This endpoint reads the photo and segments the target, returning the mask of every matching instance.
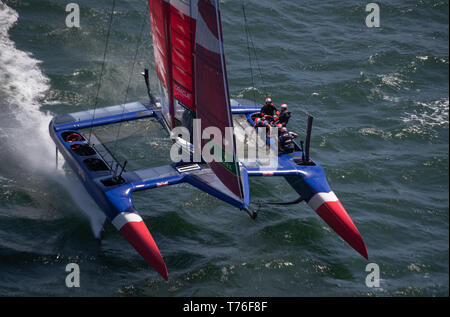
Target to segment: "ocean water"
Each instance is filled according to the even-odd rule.
[[[434,0],[379,1],[381,18],[379,28],[368,28],[365,23],[367,1],[246,0],[246,15],[263,77],[259,77],[255,56],[250,67],[241,0],[222,0],[221,7],[228,74],[232,96],[261,102],[268,93],[276,104],[287,103],[293,114],[291,129],[304,134],[307,113],[315,116],[311,156],[325,168],[330,185],[346,208],[364,238],[369,254],[368,262],[346,244],[305,204],[289,206],[270,206],[262,202],[296,198],[283,179],[251,179],[251,194],[261,213],[256,223],[243,213],[187,185],[182,185],[135,194],[134,200],[165,258],[169,273],[169,282],[162,280],[109,223],[100,243],[95,237],[102,223],[102,215],[60,155],[56,164],[55,148],[48,133],[48,125],[53,115],[90,109],[94,106],[112,0],[76,0],[80,7],[80,28],[66,28],[66,0],[0,0],[0,296],[449,296],[449,51],[449,2]],[[145,0],[117,0],[98,106],[107,106],[146,98],[145,85],[139,73],[145,67],[150,68],[152,85],[156,85],[151,34]],[[157,125],[137,121],[132,124],[94,131],[106,142],[118,142],[117,156],[132,158],[135,167],[167,164],[170,143]],[[80,266],[80,288],[67,288],[65,268],[71,262]],[[373,289],[366,285],[366,266],[375,262],[380,268],[380,286]],[[134,56],[139,43],[135,66],[132,74]],[[146,22],[142,38],[139,30]]]

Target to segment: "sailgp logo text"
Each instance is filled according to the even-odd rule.
[[[187,98],[191,98],[191,94],[186,91],[179,86],[180,85],[175,85],[175,89],[181,94],[185,97]]]

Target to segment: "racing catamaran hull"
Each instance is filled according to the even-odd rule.
[[[168,280],[168,271],[160,251],[142,218],[134,207],[132,196],[133,192],[182,183],[187,183],[235,207],[245,211],[255,218],[257,214],[250,207],[249,176],[283,176],[300,196],[296,202],[304,201],[339,235],[360,254],[367,258],[367,249],[355,225],[329,186],[321,166],[310,159],[308,149],[305,161],[305,151],[297,145],[294,152],[280,155],[275,148],[276,164],[269,166],[239,158],[237,154],[238,143],[235,132],[227,141],[228,145],[220,147],[222,154],[230,154],[231,162],[205,162],[179,163],[133,171],[125,170],[126,162],[121,164],[91,130],[96,127],[142,119],[156,119],[170,134],[175,126],[189,127],[193,118],[201,119],[203,128],[216,127],[224,136],[229,128],[233,129],[236,120],[240,120],[243,129],[254,127],[252,116],[260,111],[259,107],[250,106],[251,102],[232,100],[229,96],[219,4],[219,0],[149,0],[155,60],[155,69],[161,94],[159,100],[151,94],[147,71],[145,76],[150,102],[137,102],[57,116],[50,123],[49,132],[58,149],[105,215],[122,235],[136,250],[164,279]],[[184,141],[186,147],[195,154],[200,152],[191,143]],[[83,129],[90,129],[89,135],[83,135]]]
[[[85,187],[115,227],[148,263],[164,278],[168,278],[167,270],[160,252],[150,232],[133,204],[132,195],[134,191],[151,189],[186,182],[237,208],[247,211],[250,205],[249,192],[246,193],[246,201],[242,202],[225,187],[206,163],[176,164],[130,172],[126,171],[121,174],[121,181],[114,182],[114,177],[120,164],[101,142],[94,143],[93,138],[89,144],[87,135],[83,135],[81,130],[120,122],[148,118],[157,118],[165,128],[160,115],[160,107],[156,106],[152,109],[148,104],[137,102],[118,107],[114,106],[98,111],[95,119],[90,119],[91,111],[80,112],[54,118],[49,125],[50,134],[57,147]],[[368,257],[367,250],[359,232],[344,208],[328,185],[322,167],[314,162],[307,165],[302,164],[303,151],[280,155],[278,164],[275,169],[252,165],[241,162],[245,187],[249,189],[248,178],[255,176],[265,177],[272,176],[282,176],[321,218],[350,245],[364,257]],[[247,115],[248,125],[252,125],[251,115],[255,113],[255,107],[238,104],[234,100],[233,115]],[[85,152],[80,151],[81,146]]]

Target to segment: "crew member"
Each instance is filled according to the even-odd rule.
[[[259,127],[268,129],[266,131],[267,136],[270,136],[271,126],[264,118],[258,118],[255,123],[254,128],[258,129]]]
[[[254,128],[265,127],[269,128],[271,127],[269,123],[263,118],[257,118],[255,124],[254,123]]]
[[[275,126],[277,129],[278,135],[277,133],[277,137],[279,140],[279,136],[281,135],[281,130],[283,127],[281,123],[276,123]]]
[[[298,137],[298,134],[291,132],[287,131],[286,127],[282,127],[279,138],[279,148],[280,152],[285,153],[292,153],[295,149],[295,145],[293,141],[294,138]]]
[[[266,98],[266,102],[264,106],[262,107],[260,112],[263,117],[265,116],[269,116],[273,118],[275,114],[278,115],[279,113],[279,112],[274,105],[271,99],[272,98]]]
[[[281,107],[281,111],[278,117],[279,120],[277,121],[280,123],[285,127],[286,127],[288,123],[291,116],[291,114],[288,110],[287,112],[287,106],[286,104],[282,104]]]

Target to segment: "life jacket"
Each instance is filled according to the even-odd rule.
[[[287,125],[291,116],[291,113],[288,111],[282,111],[279,116],[279,122],[283,124],[285,126]]]
[[[283,132],[281,132],[279,139],[279,145],[280,149],[284,152],[290,153],[290,152],[294,151],[294,145],[293,138],[289,132],[287,131]]]
[[[275,106],[270,104],[265,104],[261,109],[261,111],[260,111],[262,115],[267,115],[274,116],[275,113],[278,112]]]

